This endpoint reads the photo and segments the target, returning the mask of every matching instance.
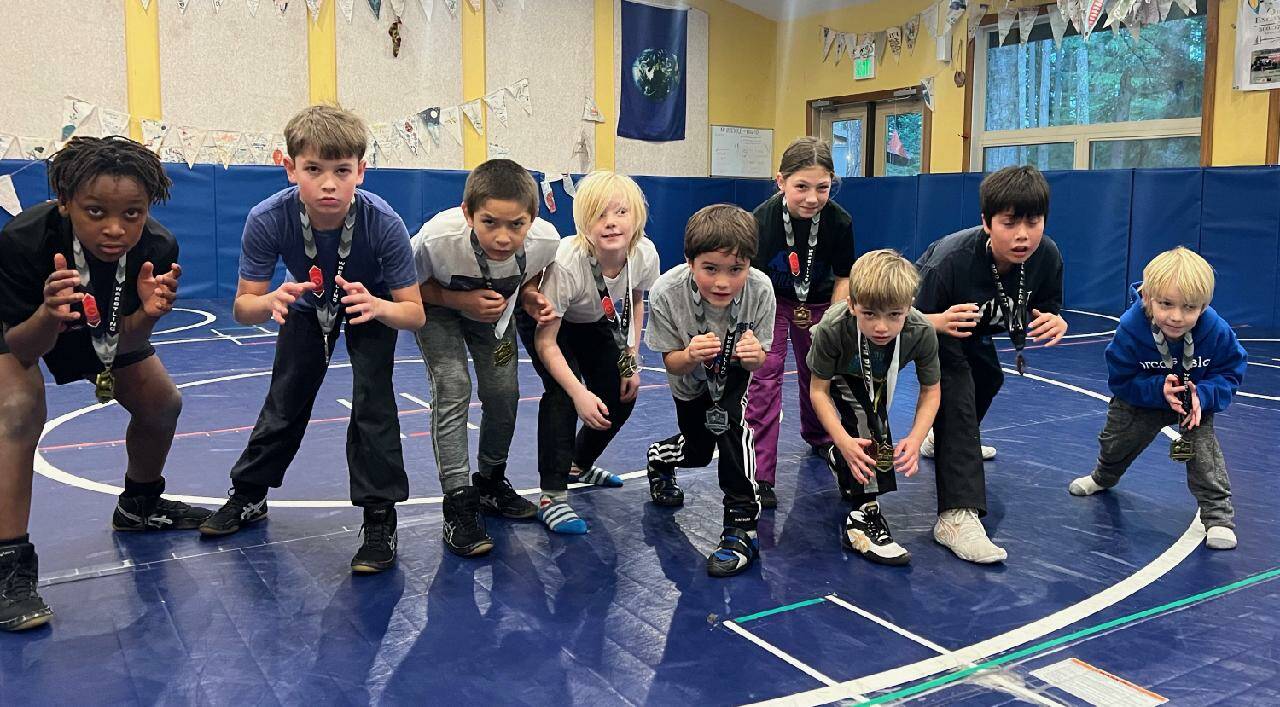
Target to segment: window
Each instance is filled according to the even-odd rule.
[[[1206,26],[1204,14],[1183,16],[1176,5],[1165,22],[1144,27],[1136,41],[1126,29],[1117,34],[1099,25],[1087,42],[1070,28],[1060,47],[1055,46],[1046,16],[1041,16],[1023,45],[1016,24],[1001,47],[996,27],[982,29],[975,58],[975,117],[972,163],[988,171],[1012,164],[1033,164],[1043,169],[1199,166],[1200,158],[1200,118],[1203,83]]]
[[[863,127],[864,121],[863,117],[844,120],[837,120],[832,123],[832,138],[831,142],[833,161],[839,177],[857,177],[864,176],[862,158],[864,151]]]

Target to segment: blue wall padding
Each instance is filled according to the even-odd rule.
[[[1280,318],[1277,314],[1278,277],[1277,268],[1280,264],[1280,168],[1226,168],[1205,170],[1204,177],[1201,235],[1201,252],[1217,272],[1214,306],[1228,322],[1270,328],[1280,327]]]
[[[1199,252],[1201,241],[1201,217],[1204,169],[1169,169],[1165,170],[1138,170],[1134,172],[1132,210],[1130,221],[1129,264],[1126,278],[1130,283],[1140,280],[1143,268],[1157,254],[1180,245]]]
[[[1117,314],[1125,307],[1128,283],[1139,278],[1142,267],[1154,254],[1180,244],[1200,250],[1216,269],[1219,283],[1214,305],[1234,324],[1280,329],[1280,168],[1241,168],[1048,172],[1053,197],[1046,231],[1060,244],[1065,260],[1065,300],[1068,307]],[[181,240],[184,297],[228,297],[235,292],[240,241],[246,214],[254,204],[288,183],[278,167],[166,165],[175,183],[172,201],[154,212]],[[979,222],[979,174],[939,174],[912,178],[844,179],[834,198],[854,216],[855,248],[859,254],[878,247],[895,247],[914,260],[934,239]],[[682,262],[683,225],[694,211],[710,203],[729,202],[751,210],[777,190],[771,179],[636,177],[651,207],[647,231],[657,246],[665,269]],[[412,235],[435,213],[460,204],[466,175],[464,171],[380,169],[367,171],[364,187],[383,196],[399,211]],[[15,175],[15,186],[25,207],[49,197],[44,164],[33,164]],[[558,212],[540,212],[565,236],[573,234],[572,202],[558,181],[553,186]],[[0,160],[0,174],[12,173],[30,163]]]
[[[11,174],[15,189],[21,205],[25,208],[30,207],[52,198],[48,183],[48,176],[46,166],[44,162],[33,163],[15,160],[0,160],[0,175]],[[0,227],[12,218],[8,212],[0,208]]]

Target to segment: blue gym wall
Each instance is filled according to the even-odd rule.
[[[1214,305],[1231,323],[1272,330],[1280,326],[1280,167],[1047,172],[1053,196],[1046,232],[1058,242],[1065,260],[1065,300],[1068,307],[1116,315],[1125,308],[1128,283],[1140,278],[1142,265],[1154,254],[1180,244],[1199,251],[1214,265],[1219,279]],[[169,164],[173,198],[153,214],[179,237],[184,271],[181,294],[188,298],[231,297],[235,291],[240,237],[248,210],[261,199],[288,183],[279,167],[198,165],[193,168]],[[933,239],[979,222],[977,193],[982,174],[968,173],[844,180],[834,198],[853,215],[856,252],[891,246],[915,259]],[[774,191],[771,181],[754,179],[637,177],[650,205],[648,232],[661,253],[664,269],[680,262],[684,222],[698,207],[728,201],[750,210]],[[387,169],[368,170],[363,187],[382,196],[401,214],[412,234],[433,214],[459,203],[466,172]],[[44,164],[0,160],[0,174],[12,173],[22,204],[30,206],[50,197]],[[541,213],[564,234],[572,233],[572,202],[559,182],[554,184],[557,213]],[[10,217],[0,210],[0,225]]]

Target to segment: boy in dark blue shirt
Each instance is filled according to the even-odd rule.
[[[1247,364],[1246,354],[1228,324],[1209,305],[1215,284],[1213,270],[1202,257],[1182,246],[1158,255],[1146,267],[1137,293],[1141,295],[1124,315],[1106,352],[1112,398],[1105,426],[1099,437],[1101,452],[1093,473],[1070,482],[1069,493],[1080,497],[1115,486],[1129,466],[1166,425],[1180,424],[1181,437],[1172,443],[1170,457],[1186,463],[1188,485],[1199,505],[1201,522],[1207,529],[1206,545],[1212,549],[1233,549],[1236,545],[1230,484],[1224,459],[1213,426],[1213,416],[1225,410],[1242,380]]]

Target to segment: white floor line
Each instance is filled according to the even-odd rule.
[[[344,398],[336,398],[337,402],[349,410],[353,410],[353,406],[351,402]],[[399,437],[401,439],[407,439],[406,435],[400,432]]]
[[[951,651],[931,641],[915,634],[906,629],[881,618],[867,611],[849,603],[834,594],[830,594],[823,597],[829,602],[846,609],[895,633],[911,640],[929,649],[941,654],[947,654]]]
[[[1098,313],[1083,310],[1071,309],[1065,309],[1062,311],[1097,317],[1106,319],[1117,322],[1121,320],[1116,316]]]
[[[1280,396],[1272,396],[1241,391],[1237,391],[1237,395],[1250,398],[1270,400],[1273,401],[1280,401]]]
[[[1257,366],[1275,369],[1280,369],[1280,365],[1273,364],[1269,363],[1265,363],[1254,361],[1247,361],[1248,365],[1252,365]]]
[[[726,621],[722,625],[760,647],[794,667],[827,686],[832,687],[837,685],[836,681],[804,663],[742,627],[733,621]],[[862,700],[866,698],[858,695],[850,695],[851,699]]]
[[[403,392],[398,395],[428,410],[431,410],[431,406],[429,402],[425,401],[418,397],[409,393]]]
[[[210,324],[216,321],[216,316],[209,312],[203,310],[174,307],[171,311],[179,311],[202,315],[202,321],[191,324],[163,330],[161,331],[152,332],[152,336],[157,336],[179,332],[197,328]]]

